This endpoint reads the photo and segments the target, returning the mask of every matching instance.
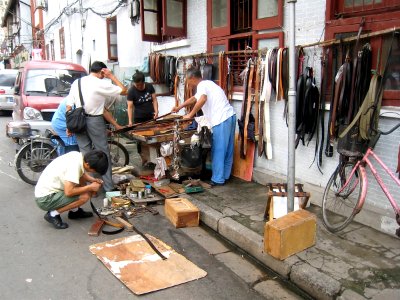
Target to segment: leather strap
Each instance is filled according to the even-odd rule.
[[[79,78],[78,81],[79,99],[80,98],[81,107],[84,108],[84,102],[81,90],[81,78]]]
[[[330,109],[329,114],[327,130],[327,138],[325,150],[325,156],[330,157],[334,156],[333,155],[333,141],[330,131],[331,133],[331,128],[330,128],[332,120],[332,116],[334,104],[334,100],[335,84],[336,86],[335,80],[332,80],[331,89]],[[332,68],[332,74],[335,74],[337,65],[338,57],[337,59],[333,59]],[[337,55],[337,47],[334,46],[332,49],[332,57],[336,57]]]
[[[275,90],[276,94],[275,101],[281,100],[280,99],[280,87],[279,89],[280,83],[280,77],[281,59],[280,55],[281,51],[281,47],[280,49],[277,49],[276,58],[276,65],[275,80]]]
[[[271,97],[272,90],[272,86],[270,78],[270,73],[271,57],[274,50],[270,49],[267,52],[265,63],[265,72],[263,88],[262,96],[261,97],[264,102],[264,115],[263,136],[263,140],[265,144],[264,154],[268,160],[272,158],[272,150],[270,134],[270,118],[269,105]]]
[[[324,122],[325,116],[325,97],[326,93],[327,85],[326,75],[328,70],[328,60],[327,55],[323,54],[321,61],[321,82],[320,103],[320,111],[319,109],[320,118],[319,116],[321,127],[321,140],[319,143],[319,150],[317,164],[319,168],[322,167],[322,156],[325,139],[325,120]],[[322,50],[325,51],[325,49]]]
[[[261,93],[260,94],[259,115],[259,122],[258,135],[258,139],[257,137],[258,143],[257,148],[258,156],[261,157],[264,151],[265,144],[263,139],[264,121],[264,109],[265,101],[262,100],[261,96],[262,96],[264,80],[265,72],[265,60],[264,60],[260,58],[260,89]]]
[[[143,238],[155,252],[162,260],[166,260],[167,258],[159,251],[148,237],[140,231],[132,224],[132,226],[133,230],[141,236],[143,237]]]
[[[180,103],[179,98],[179,87],[180,77],[177,75],[176,74],[174,81],[174,94],[175,102],[175,106],[179,106]]]
[[[239,134],[238,138],[239,146],[240,158],[246,158],[243,154],[244,144],[245,139],[244,136],[244,126],[246,111],[247,96],[248,90],[248,82],[250,67],[250,61],[252,60],[248,60],[247,63],[246,67],[241,74],[243,85],[243,94],[241,110],[240,119],[238,120],[239,130]]]
[[[260,95],[259,91],[260,83],[260,59],[258,58],[256,58],[255,73],[256,71],[255,82],[255,93],[254,97],[255,115],[255,134],[256,138],[258,138],[259,130],[259,109],[260,111],[259,105],[259,101]],[[260,143],[262,143],[261,140]]]
[[[288,87],[289,79],[289,65],[288,54],[288,50],[287,48],[283,48],[282,53],[282,69],[281,73],[282,83],[282,96],[284,100],[288,101],[288,95],[289,85]]]
[[[304,50],[301,46],[298,51],[298,64],[297,75],[296,80],[298,81],[299,78],[303,72],[304,57]]]
[[[333,143],[333,141],[336,135],[336,121],[337,109],[339,101],[340,95],[340,91],[341,91],[345,75],[344,70],[344,66],[343,64],[339,70],[339,72],[336,76],[335,81],[335,85],[333,105],[331,105],[331,118],[329,126],[329,132],[331,143]]]
[[[247,94],[246,109],[246,113],[244,121],[244,137],[243,146],[242,157],[246,157],[247,150],[247,146],[248,132],[247,133],[248,128],[248,124],[250,116],[251,109],[252,103],[252,86],[254,70],[254,64],[251,64],[250,66],[248,84]]]
[[[283,52],[284,48],[280,48],[278,54],[279,52],[279,69],[278,78],[279,82],[278,89],[278,100],[280,100],[284,99],[283,82],[283,78],[282,76],[283,72],[282,67],[283,69]]]
[[[96,214],[99,219],[104,220],[105,224],[106,224],[113,227],[118,228],[118,229],[111,231],[102,229],[102,233],[109,235],[116,234],[121,232],[124,230],[124,226],[123,225],[119,223],[115,223],[108,220],[107,219],[107,218],[100,215],[97,210],[93,204],[91,200],[90,199],[90,204],[93,212]]]

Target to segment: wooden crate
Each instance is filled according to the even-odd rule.
[[[200,213],[198,208],[185,198],[174,198],[170,199],[165,199],[165,214],[166,216],[176,228],[187,227],[194,227],[199,225],[199,221]]]
[[[267,222],[265,226],[264,235],[264,251],[277,259],[282,260],[290,256],[314,245],[316,240],[316,216],[305,210],[301,209],[296,211],[288,213],[288,214],[280,218]]]

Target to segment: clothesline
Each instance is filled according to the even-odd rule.
[[[189,54],[182,55],[180,56],[178,55],[175,57],[180,58],[190,58],[194,57],[199,58],[204,57],[206,58],[210,56],[219,56],[221,52],[228,55],[233,54],[259,54],[267,51],[269,49],[265,48],[261,48],[263,49],[253,50],[252,49],[246,50],[226,51],[217,52],[213,53],[203,53]]]
[[[304,48],[318,46],[324,47],[333,45],[357,40],[357,36],[351,36],[353,37],[349,37],[341,39],[332,39],[320,42],[317,42],[309,44],[298,46]],[[395,27],[391,28],[374,32],[372,32],[360,35],[360,39],[363,39],[387,34],[399,30],[399,27]]]
[[[357,39],[357,36],[354,36],[341,39],[332,39],[320,42],[316,42],[308,44],[302,45],[298,45],[297,47],[305,48],[309,47],[318,46],[324,47],[329,46],[336,44],[344,43],[354,41]],[[363,39],[387,34],[395,31],[400,30],[400,27],[394,27],[374,32],[372,32],[360,35],[360,39]],[[257,54],[259,55],[266,52],[269,48],[263,48],[255,50],[251,49],[245,50],[227,51],[223,51],[223,53],[228,55],[235,54]],[[176,56],[178,58],[207,57],[212,56],[218,56],[222,52],[207,53],[206,53],[184,54],[186,55]]]

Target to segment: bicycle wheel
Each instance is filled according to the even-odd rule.
[[[42,172],[48,164],[58,156],[56,148],[46,143],[38,142],[34,142],[26,145],[19,151],[16,157],[16,168],[17,172],[21,179],[27,183],[35,186]]]
[[[326,228],[331,232],[336,232],[345,228],[353,219],[358,212],[356,208],[361,194],[363,183],[363,173],[356,170],[345,187],[345,184],[350,175],[352,170],[355,166],[355,162],[348,162],[343,165],[337,167],[328,182],[323,197],[322,206],[323,222]]]
[[[127,150],[122,144],[118,142],[113,140],[109,140],[108,142],[110,153],[112,166],[115,167],[121,167],[125,166],[129,164],[129,154]]]

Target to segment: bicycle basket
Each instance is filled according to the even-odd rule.
[[[359,131],[359,126],[353,126],[343,138],[339,138],[337,148],[338,153],[348,157],[362,157],[368,148],[368,141],[360,138]],[[340,133],[346,129],[347,125],[342,125],[338,128]]]

